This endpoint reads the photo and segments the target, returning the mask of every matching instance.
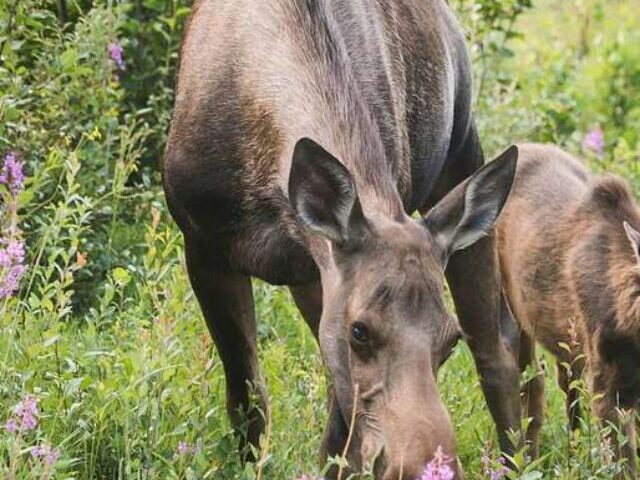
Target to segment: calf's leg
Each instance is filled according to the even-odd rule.
[[[521,332],[520,347],[520,369],[522,373],[530,365],[532,368],[532,376],[523,384],[521,394],[524,417],[530,419],[526,434],[526,439],[529,446],[532,457],[536,459],[539,455],[539,435],[544,418],[544,378],[543,373],[535,354],[535,340],[525,332]]]
[[[250,278],[232,271],[226,264],[224,257],[214,243],[199,238],[185,238],[185,244],[187,268],[191,284],[198,300],[223,365],[226,382],[226,401],[227,411],[232,424],[239,436],[241,453],[246,461],[256,460],[248,444],[259,449],[259,440],[267,420],[267,406],[264,388],[259,372],[256,343],[256,325],[253,294]]]

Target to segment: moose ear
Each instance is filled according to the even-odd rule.
[[[354,245],[361,241],[367,230],[366,220],[363,215],[353,179],[346,167],[314,141],[304,137],[295,144],[288,186],[291,205],[302,224],[314,232],[323,236],[339,245]]]
[[[516,174],[518,150],[515,144],[494,160],[488,163],[446,195],[425,217],[424,222],[442,251],[445,263],[449,256],[456,251],[463,249],[471,245],[487,234],[497,219],[508,198]]]
[[[640,233],[631,226],[628,222],[624,221],[623,224],[626,235],[630,242],[635,256],[638,261],[640,261]]]

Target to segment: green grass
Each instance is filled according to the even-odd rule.
[[[259,357],[269,393],[271,421],[262,465],[241,467],[225,410],[223,371],[184,271],[182,240],[166,209],[156,169],[139,167],[149,153],[149,140],[163,135],[164,123],[149,125],[149,110],[136,111],[125,105],[130,80],[115,81],[104,51],[118,32],[136,32],[128,10],[106,6],[93,8],[72,31],[59,32],[46,14],[17,16],[22,49],[6,53],[0,76],[0,145],[3,153],[16,148],[23,154],[29,179],[16,216],[2,207],[0,226],[6,227],[10,218],[18,221],[28,245],[28,271],[18,296],[0,302],[0,423],[4,423],[26,393],[38,397],[40,413],[38,428],[19,436],[0,428],[0,477],[10,479],[256,479],[294,479],[304,473],[319,474],[318,451],[326,415],[326,373],[315,341],[297,312],[287,290],[254,282],[259,328]],[[597,124],[604,129],[608,148],[602,158],[586,154],[595,171],[612,170],[626,176],[640,192],[640,50],[640,6],[636,0],[620,1],[589,0],[537,1],[534,8],[519,16],[513,28],[522,35],[503,44],[500,31],[483,37],[471,8],[491,1],[456,1],[471,42],[497,42],[496,53],[488,57],[475,47],[472,52],[477,77],[484,78],[476,114],[486,151],[493,155],[514,141],[554,141],[579,154],[584,133]],[[603,433],[591,414],[577,437],[567,432],[563,395],[557,386],[554,360],[541,354],[545,370],[547,412],[541,440],[542,456],[539,464],[517,459],[524,471],[510,478],[611,479],[614,467],[604,464],[600,439]],[[470,479],[483,478],[480,458],[484,450],[497,457],[496,437],[468,348],[462,343],[438,375],[439,388],[454,422],[461,460]],[[53,471],[29,455],[30,446],[44,443],[52,444],[62,454]],[[167,120],[171,94],[157,90],[148,102],[155,118]],[[175,58],[176,45],[167,40],[166,66]],[[196,447],[187,455],[177,454],[180,441]],[[165,19],[154,27],[157,33],[170,24],[172,34],[176,25]],[[7,27],[7,10],[0,6],[1,28]],[[136,58],[126,58],[134,71]]]

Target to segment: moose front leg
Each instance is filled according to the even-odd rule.
[[[263,383],[259,372],[256,342],[256,323],[251,282],[249,277],[235,273],[227,267],[224,257],[219,251],[213,241],[185,237],[186,264],[190,280],[223,365],[226,383],[227,411],[233,426],[240,439],[240,448],[243,459],[250,461],[256,460],[252,450],[261,448],[259,442],[267,421],[267,399]]]
[[[496,425],[501,449],[505,454],[510,455],[521,446],[522,439],[521,426],[521,414],[519,392],[519,372],[517,356],[513,353],[518,351],[517,340],[512,334],[505,336],[502,331],[516,331],[517,327],[502,325],[500,317],[501,285],[495,241],[495,237],[491,234],[470,247],[455,254],[450,260],[446,273],[454,302],[461,326],[465,333],[479,373],[481,386],[490,411]],[[515,431],[518,437],[514,445],[509,435],[509,431]]]
[[[326,462],[329,458],[342,454],[348,437],[348,429],[338,404],[333,388],[329,386],[329,416],[323,439],[320,455],[321,462]],[[319,340],[319,327],[322,311],[322,288],[319,282],[310,285],[289,287],[297,307],[317,340]],[[327,480],[336,478],[338,473],[337,468],[331,468],[326,475]]]

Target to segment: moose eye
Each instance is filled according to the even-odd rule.
[[[352,340],[356,342],[361,344],[367,342],[368,338],[368,330],[367,326],[360,322],[355,322],[351,328],[351,336]]]

